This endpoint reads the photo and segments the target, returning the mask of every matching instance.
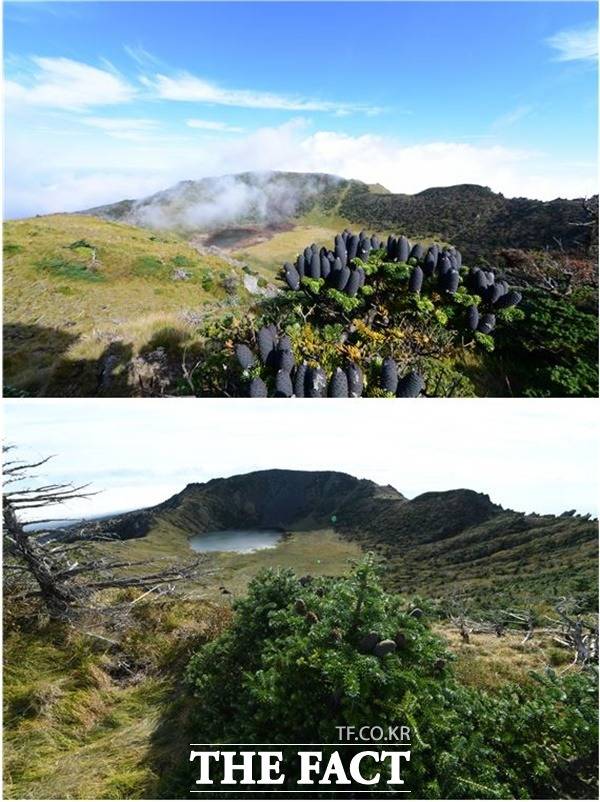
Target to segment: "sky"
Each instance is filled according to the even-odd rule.
[[[597,515],[598,459],[598,427],[597,402],[592,399],[565,400],[493,399],[433,399],[386,403],[378,399],[362,399],[358,404],[332,400],[318,404],[300,400],[288,405],[276,399],[256,400],[183,399],[114,399],[4,400],[4,442],[15,444],[18,455],[28,459],[56,456],[37,472],[38,480],[89,482],[95,496],[51,512],[59,517],[90,517],[159,503],[190,483],[270,468],[341,471],[382,484],[390,484],[410,499],[426,491],[465,488],[489,494],[494,502],[518,511],[560,514],[568,508]]]
[[[73,210],[126,198],[141,197],[183,180],[248,170],[321,171],[383,185],[392,191],[413,193],[434,186],[479,182],[507,195],[537,198],[578,197],[597,193],[596,151],[597,61],[597,7],[594,2],[308,2],[227,3],[191,2],[9,2],[4,4],[6,124],[5,217]]]

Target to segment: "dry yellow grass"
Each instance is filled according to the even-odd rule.
[[[558,650],[547,635],[535,635],[527,643],[522,644],[524,634],[510,633],[498,637],[494,634],[483,633],[470,635],[470,643],[464,643],[458,631],[446,624],[437,626],[436,630],[447,642],[450,649],[456,657],[455,670],[458,679],[465,684],[492,690],[507,682],[527,683],[529,673],[533,671],[542,671],[549,665],[561,667],[556,670],[569,670],[570,655],[568,651],[563,649]]]

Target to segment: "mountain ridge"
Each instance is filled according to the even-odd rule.
[[[324,173],[270,172],[250,172],[185,181],[141,199],[129,199],[91,208],[80,213],[152,228],[177,230],[188,234],[218,230],[219,227],[237,225],[270,225],[300,220],[304,214],[338,215],[351,223],[380,230],[399,230],[411,237],[432,237],[455,244],[467,258],[491,257],[494,250],[501,247],[561,250],[571,253],[588,254],[596,251],[595,234],[598,229],[598,197],[570,199],[558,198],[548,201],[518,197],[508,198],[486,186],[470,184],[431,187],[414,194],[391,192],[384,187]]]
[[[575,593],[594,599],[598,545],[596,524],[588,516],[527,514],[507,509],[491,501],[489,495],[464,488],[440,491],[427,491],[410,500],[394,488],[334,471],[300,471],[278,469],[258,471],[191,484],[158,505],[95,522],[83,531],[91,539],[109,534],[127,540],[166,530],[184,538],[227,529],[272,528],[295,532],[334,529],[340,537],[356,542],[366,551],[374,551],[384,560],[390,585],[398,590],[443,595],[468,592],[478,594],[480,602],[516,587],[524,594],[543,592],[554,596]],[[77,533],[66,530],[66,537],[77,537]]]

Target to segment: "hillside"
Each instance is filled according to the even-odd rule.
[[[387,391],[378,382],[382,363],[391,355],[404,371],[416,371],[422,378],[424,396],[597,396],[597,269],[593,255],[569,256],[567,247],[585,249],[595,227],[582,218],[591,213],[578,201],[558,201],[548,204],[505,199],[482,187],[468,186],[430,190],[416,196],[395,196],[381,188],[324,175],[276,173],[187,182],[149,198],[91,210],[97,215],[53,215],[5,223],[4,366],[5,394],[32,396],[146,396],[189,395],[225,397],[249,395],[249,373],[241,376],[233,345],[239,342],[253,350],[261,326],[277,324],[279,335],[291,336],[295,362],[326,370],[328,380],[351,361],[363,371],[362,393],[371,397]],[[353,236],[370,243],[363,284],[348,298],[332,294],[334,275],[323,284],[291,286],[280,269],[313,248],[333,264],[335,241],[355,217],[361,226],[375,219],[374,228]],[[504,236],[486,279],[512,291],[517,310],[500,308],[491,288],[476,292],[470,282],[479,266],[462,258],[468,253],[491,254]],[[395,232],[435,230],[412,245],[419,251],[408,266],[386,247],[386,226]],[[440,285],[445,252],[455,255],[460,272],[457,289]],[[515,245],[526,242],[544,249],[550,235],[559,237],[565,252],[521,251]],[[427,253],[433,251],[440,263],[411,289],[410,275],[426,269]],[[274,393],[275,371],[257,377]],[[155,211],[169,230],[149,228]],[[476,305],[478,320],[469,324],[465,310]],[[453,233],[464,253],[443,243]],[[484,251],[476,244],[485,233]]]
[[[152,228],[185,232],[210,231],[226,226],[273,224],[289,221],[301,216],[317,206],[325,208],[335,206],[349,183],[338,177],[326,174],[273,172],[257,173],[246,173],[185,181],[141,199],[131,199],[85,210],[82,214],[97,216],[107,220],[119,221]]]
[[[152,508],[94,523],[88,532],[98,534],[111,532],[126,540],[150,535],[158,542],[162,531],[181,541],[203,532],[261,527],[302,532],[334,527],[339,535],[383,556],[390,585],[396,590],[446,598],[466,592],[482,607],[505,595],[543,599],[566,595],[580,596],[593,605],[595,597],[597,556],[597,525],[584,517],[525,514],[501,508],[484,495],[470,490],[428,492],[410,500],[394,489],[339,473],[271,470],[189,485],[176,495]]]
[[[82,395],[128,395],[160,391],[160,387],[173,381],[169,355],[201,321],[222,315],[232,303],[241,308],[246,297],[241,269],[212,254],[198,252],[175,235],[157,235],[148,230],[85,216],[55,215],[5,223],[4,234],[4,382],[10,389],[30,395],[63,396]]]
[[[179,231],[187,234],[234,226],[298,223],[308,215],[315,222],[334,215],[358,226],[369,227],[383,232],[400,230],[410,237],[426,239],[431,237],[456,245],[468,259],[492,256],[494,250],[503,247],[527,249],[562,249],[569,253],[584,255],[597,252],[598,198],[583,203],[585,199],[541,201],[524,198],[506,198],[486,187],[468,184],[428,189],[413,195],[388,192],[386,188],[324,174],[274,172],[270,173],[248,173],[183,182],[143,199],[123,201],[87,210],[83,213],[158,229]]]

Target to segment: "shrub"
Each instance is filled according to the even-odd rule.
[[[556,296],[540,290],[524,291],[523,305],[524,319],[514,319],[510,333],[500,332],[497,339],[497,353],[510,360],[513,389],[527,396],[598,396],[598,317],[578,310],[569,298]]]
[[[197,652],[188,665],[187,680],[193,695],[190,740],[218,743],[336,743],[336,726],[387,725],[408,724],[412,731],[412,756],[405,778],[413,795],[423,798],[478,798],[568,797],[594,793],[596,757],[596,674],[583,673],[560,679],[551,672],[522,688],[510,683],[494,694],[460,685],[452,674],[451,655],[424,622],[404,609],[398,597],[383,592],[370,557],[344,578],[299,580],[290,570],[265,571],[251,582],[247,597],[236,602],[232,627]],[[374,643],[392,640],[397,648],[379,658]]]
[[[76,261],[68,261],[59,257],[49,257],[39,261],[37,264],[38,269],[50,275],[79,281],[100,282],[105,280],[102,273],[89,267],[84,263]]]

